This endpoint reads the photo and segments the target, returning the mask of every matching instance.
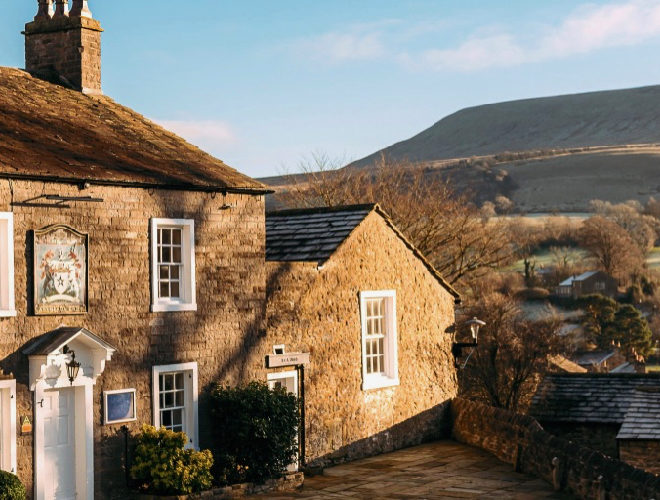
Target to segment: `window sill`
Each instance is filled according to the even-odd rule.
[[[384,376],[378,377],[369,377],[363,381],[362,386],[362,390],[372,390],[385,388],[390,387],[397,386],[401,383],[398,378],[392,378]]]
[[[17,315],[17,311],[14,309],[10,310],[0,310],[0,318],[5,317],[14,317]]]
[[[151,312],[167,312],[190,311],[197,311],[197,303],[157,303],[151,305]]]

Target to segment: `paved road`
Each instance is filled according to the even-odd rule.
[[[257,498],[268,498],[272,500],[348,498],[379,499],[452,499],[463,498],[532,500],[537,499],[565,499],[569,497],[554,492],[551,486],[543,480],[514,472],[511,465],[503,463],[484,451],[451,441],[438,441],[326,469],[322,475],[307,478],[301,491],[290,494],[275,493]]]

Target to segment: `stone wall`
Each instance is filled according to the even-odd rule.
[[[604,454],[614,458],[619,458],[619,451],[616,437],[621,426],[620,424],[606,425],[608,424],[593,424],[551,423],[541,422],[542,427],[552,434],[568,441],[572,441],[583,446],[599,451]]]
[[[618,498],[622,499],[651,498],[660,498],[660,478],[654,475],[575,443],[565,441],[548,433],[531,416],[516,414],[457,397],[451,404],[452,436],[457,441],[479,447],[492,453],[501,460],[514,465],[516,470],[542,478],[550,482],[558,490],[563,490],[585,499]]]
[[[206,392],[215,379],[231,384],[251,378],[265,379],[262,353],[254,350],[265,330],[265,229],[263,196],[228,194],[226,198],[209,193],[94,186],[81,192],[76,185],[37,182],[0,180],[0,211],[14,212],[16,318],[0,318],[0,370],[15,375],[17,382],[17,415],[33,417],[33,399],[28,387],[28,364],[21,350],[29,340],[61,325],[85,327],[115,347],[117,351],[94,388],[95,482],[97,497],[122,495],[126,483],[123,468],[124,438],[119,425],[102,426],[101,400],[103,390],[136,388],[138,420],[127,424],[130,433],[135,433],[143,423],[152,423],[151,366],[156,365],[195,361],[199,364],[200,444],[207,447]],[[31,314],[32,284],[32,244],[29,232],[52,224],[66,224],[89,235],[89,313],[78,316],[35,316]],[[190,218],[195,220],[197,312],[151,313],[150,256],[149,220],[153,217]],[[103,203],[68,202],[71,208],[25,206],[16,205],[44,194],[102,197]],[[32,487],[32,435],[18,435],[18,475],[30,492]],[[225,202],[233,207],[228,210],[219,210]]]
[[[311,352],[311,363],[305,368],[306,458],[308,463],[326,465],[415,444],[444,434],[448,403],[457,393],[457,381],[451,353],[451,339],[446,330],[454,321],[454,298],[446,291],[377,213],[372,212],[322,266],[307,262],[268,262],[268,333],[264,349],[265,353],[277,344],[285,344],[288,351]],[[398,345],[399,386],[367,391],[362,390],[359,292],[366,290],[396,290]]]
[[[619,455],[621,460],[634,466],[656,474],[660,474],[660,465],[654,460],[650,460],[650,457],[660,457],[660,441],[654,440],[647,440],[639,439],[637,440],[619,440]]]

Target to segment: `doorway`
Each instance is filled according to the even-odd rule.
[[[267,374],[268,385],[269,389],[282,388],[286,389],[286,391],[297,397],[299,396],[298,385],[298,374],[297,370],[292,370],[283,372],[271,373]],[[297,454],[292,463],[287,467],[287,471],[292,472],[296,472],[298,469],[298,456]]]

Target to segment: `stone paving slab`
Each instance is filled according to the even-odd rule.
[[[297,499],[317,500],[338,498],[349,499],[389,500],[398,499],[501,499],[505,500],[568,499],[573,497],[554,491],[551,485],[538,478],[514,472],[511,466],[500,461],[485,451],[452,441],[438,441],[325,469],[323,475],[307,477],[301,490],[293,493],[279,493],[250,497],[252,499],[290,500]]]

